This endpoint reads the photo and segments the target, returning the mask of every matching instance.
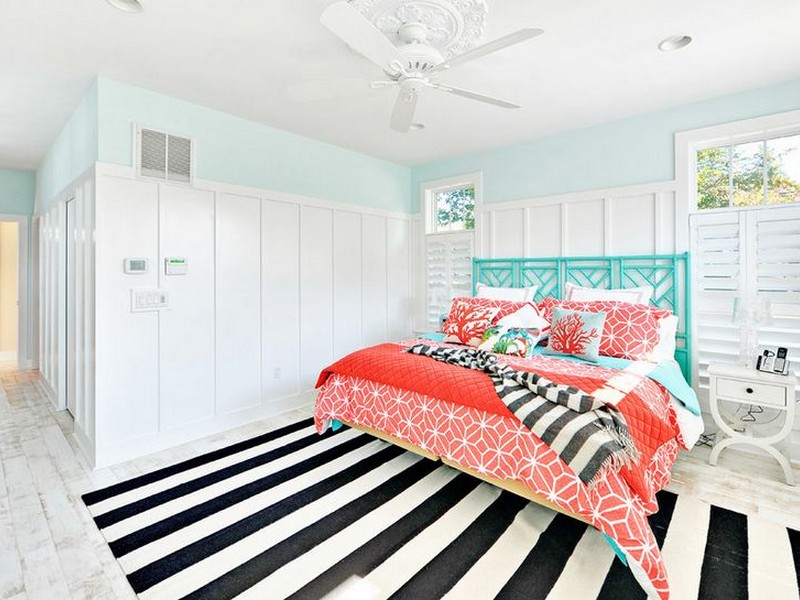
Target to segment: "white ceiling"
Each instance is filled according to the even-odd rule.
[[[800,77],[800,0],[487,0],[490,8],[483,43],[524,26],[542,27],[546,35],[485,57],[444,74],[440,81],[518,102],[523,109],[507,110],[428,90],[419,101],[416,121],[426,124],[425,131],[402,134],[389,130],[388,121],[396,90],[378,90],[332,103],[301,103],[291,100],[286,89],[305,83],[336,78],[380,79],[380,70],[348,48],[319,23],[318,16],[330,0],[141,0],[146,8],[142,14],[125,14],[101,0],[5,0],[0,16],[0,167],[36,169],[51,143],[97,75],[131,83],[269,125],[401,163],[415,164],[527,140],[623,117]],[[662,39],[681,32],[694,36],[694,44],[674,53],[660,53],[655,46]]]

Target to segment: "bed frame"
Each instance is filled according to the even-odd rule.
[[[650,255],[532,258],[473,258],[472,272],[473,296],[478,283],[498,287],[520,287],[539,286],[534,300],[539,301],[548,296],[561,298],[566,282],[586,287],[603,288],[626,288],[644,286],[650,286],[655,290],[650,304],[672,311],[679,319],[675,357],[687,381],[691,384],[691,342],[690,265],[688,253]]]
[[[688,253],[668,255],[533,258],[473,259],[473,294],[478,283],[499,287],[518,287],[539,286],[535,299],[539,301],[548,296],[561,297],[566,281],[588,287],[611,288],[624,288],[648,285],[654,288],[653,305],[670,310],[679,317],[676,352],[675,357],[688,381],[690,372],[691,343],[689,266]],[[528,488],[518,481],[497,479],[451,461],[398,438],[371,428],[338,421],[333,424],[334,430],[344,424],[432,460],[440,460],[445,464],[536,503],[591,525],[590,521],[583,516],[566,510]],[[603,535],[622,562],[627,565],[627,556],[611,537]]]

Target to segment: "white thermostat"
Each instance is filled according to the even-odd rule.
[[[127,274],[145,274],[148,270],[148,259],[144,258],[124,258],[124,272]]]
[[[167,257],[164,259],[165,265],[165,275],[171,276],[174,275],[185,275],[188,271],[188,259],[184,257]]]

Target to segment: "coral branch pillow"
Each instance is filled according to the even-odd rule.
[[[471,297],[455,297],[452,302],[450,311],[444,325],[445,328],[449,320],[456,302],[463,303],[473,307],[492,308],[497,308],[498,310],[491,324],[496,324],[500,319],[517,312],[524,307],[528,306],[535,309],[534,305],[529,302],[521,302],[495,299]]]
[[[634,360],[647,360],[659,344],[661,337],[661,321],[672,314],[671,311],[651,306],[612,301],[579,302],[575,301],[563,301],[548,297],[538,305],[539,312],[546,318],[551,318],[555,308],[587,312],[605,312],[606,316],[599,351],[601,355]]]
[[[606,314],[602,312],[586,312],[564,309],[556,307],[553,311],[553,318],[550,329],[549,344],[544,350],[545,354],[561,356],[574,356],[597,363]]]
[[[453,302],[446,321],[443,327],[444,341],[477,346],[482,342],[484,332],[489,328],[501,308],[494,306],[483,306],[475,302],[471,302],[469,298],[455,298]]]

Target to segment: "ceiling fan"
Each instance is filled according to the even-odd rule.
[[[422,22],[408,22],[401,25],[397,35],[403,44],[396,46],[347,0],[341,0],[330,5],[324,10],[320,18],[321,23],[354,50],[383,69],[388,79],[371,82],[370,86],[374,89],[398,85],[399,93],[392,112],[390,123],[392,129],[405,133],[411,128],[419,94],[425,89],[433,89],[505,108],[520,108],[517,104],[475,92],[436,82],[435,77],[441,73],[493,52],[541,35],[544,31],[537,28],[524,28],[447,60],[442,55],[436,48],[427,42],[427,27]]]

